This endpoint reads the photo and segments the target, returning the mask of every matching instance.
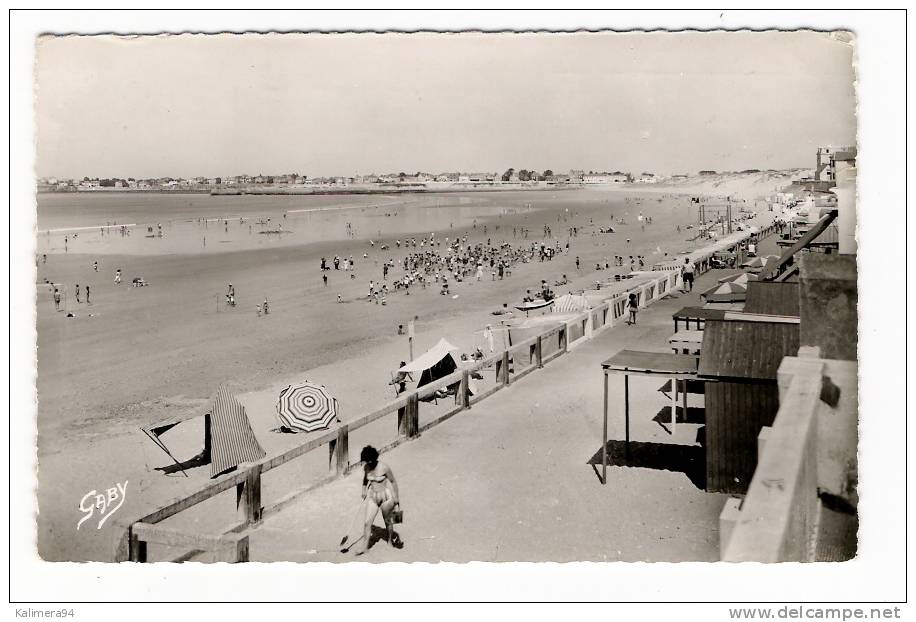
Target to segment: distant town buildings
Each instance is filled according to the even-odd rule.
[[[245,192],[248,187],[253,191],[268,192],[275,188],[285,192],[298,188],[305,192],[307,188],[393,186],[398,188],[423,187],[439,184],[549,184],[655,184],[666,180],[675,181],[689,178],[686,174],[676,174],[663,178],[653,173],[643,172],[637,176],[619,170],[614,172],[572,169],[567,173],[556,173],[548,169],[542,172],[532,170],[509,168],[504,173],[492,172],[438,172],[418,171],[414,173],[398,172],[344,176],[310,177],[298,173],[264,174],[250,175],[246,174],[181,178],[166,177],[139,179],[103,178],[63,179],[52,177],[39,179],[37,185],[38,192],[156,191],[197,192]],[[849,162],[854,163],[855,147],[824,147],[818,150],[818,171],[823,179],[833,179],[839,170]],[[717,175],[717,171],[703,170],[699,175]]]
[[[653,173],[643,172],[640,176],[635,179],[635,183],[648,184],[653,184],[659,181]]]
[[[591,172],[582,175],[582,183],[588,184],[627,183],[630,179],[629,174],[618,172],[613,173],[601,172],[599,173]]]

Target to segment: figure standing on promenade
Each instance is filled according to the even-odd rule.
[[[682,267],[683,283],[685,288],[688,292],[692,290],[694,279],[694,266],[689,258],[685,258],[685,262],[683,268]]]
[[[636,323],[636,320],[638,308],[638,303],[637,298],[635,293],[629,293],[628,305],[629,317],[628,324],[632,325]]]
[[[356,555],[360,555],[366,552],[370,541],[372,525],[380,509],[387,531],[388,541],[394,548],[400,548],[404,545],[394,529],[395,510],[399,508],[399,491],[397,482],[393,473],[389,466],[379,461],[379,453],[374,447],[367,445],[361,450],[360,459],[364,464],[364,474],[362,486],[362,497],[366,502],[366,509],[363,536]]]

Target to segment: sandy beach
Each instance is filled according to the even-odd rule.
[[[354,418],[393,398],[389,374],[407,355],[406,337],[397,335],[397,326],[417,317],[416,354],[444,337],[468,351],[474,344],[474,333],[492,320],[490,310],[519,301],[526,290],[567,275],[571,282],[558,293],[578,289],[630,267],[596,271],[594,266],[616,255],[644,255],[647,266],[700,245],[685,227],[698,219],[690,197],[665,188],[589,189],[556,192],[474,193],[470,196],[316,197],[256,197],[247,205],[237,197],[167,197],[174,202],[155,214],[131,204],[119,212],[106,204],[68,213],[55,195],[51,207],[39,206],[39,227],[58,230],[43,236],[48,260],[38,259],[38,442],[40,482],[39,495],[39,551],[49,559],[85,560],[110,558],[112,530],[72,537],[83,493],[129,479],[131,490],[121,514],[137,514],[202,485],[208,475],[193,471],[190,478],[166,476],[154,469],[171,461],[142,434],[140,426],[202,405],[220,383],[227,383],[246,405],[257,437],[270,455],[305,439],[269,432],[276,425],[272,401],[284,384],[306,378],[325,384],[340,400],[343,419]],[[406,253],[394,240],[433,233],[440,240],[467,234],[470,242],[571,244],[569,250],[551,261],[519,264],[505,280],[482,279],[453,284],[451,296],[440,296],[436,287],[393,293],[383,307],[365,300],[369,279],[380,281],[383,260],[400,261]],[[104,208],[113,214],[104,220],[137,223],[128,236],[88,228],[62,248],[64,231],[99,223]],[[328,287],[321,282],[320,258],[337,256],[355,258],[354,279],[341,270],[330,270]],[[199,431],[188,423],[174,441],[189,456],[199,451]],[[75,317],[56,311],[45,279],[63,285],[64,305]],[[76,303],[72,295],[75,284],[91,286],[91,304]],[[229,309],[222,298],[230,281],[236,289],[238,305]],[[254,232],[276,223],[290,233],[267,235]],[[157,227],[161,215],[164,237],[146,238],[147,226]],[[614,218],[626,220],[612,235],[594,232],[612,224]],[[267,297],[271,313],[259,318],[255,306]],[[143,276],[149,287],[130,287],[132,277]],[[652,225],[640,225],[639,213],[652,218]],[[114,270],[121,269],[124,283],[114,283]],[[202,212],[196,202],[217,201]],[[72,499],[59,496],[58,490],[73,490]],[[352,224],[356,235],[347,235],[346,222]]]

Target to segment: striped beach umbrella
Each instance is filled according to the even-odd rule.
[[[706,302],[738,302],[746,300],[746,296],[747,290],[746,286],[732,282],[726,282],[717,285],[701,294]]]
[[[306,381],[297,385],[291,385],[282,390],[279,395],[277,406],[278,417],[281,425],[293,431],[309,432],[328,428],[332,423],[338,419],[338,404],[337,399],[330,395],[324,386]]]

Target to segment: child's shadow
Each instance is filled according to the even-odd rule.
[[[372,524],[370,537],[366,548],[371,548],[380,541],[383,541],[390,544],[388,530],[384,528]],[[393,548],[401,549],[404,545],[398,533],[394,532],[396,543]]]

